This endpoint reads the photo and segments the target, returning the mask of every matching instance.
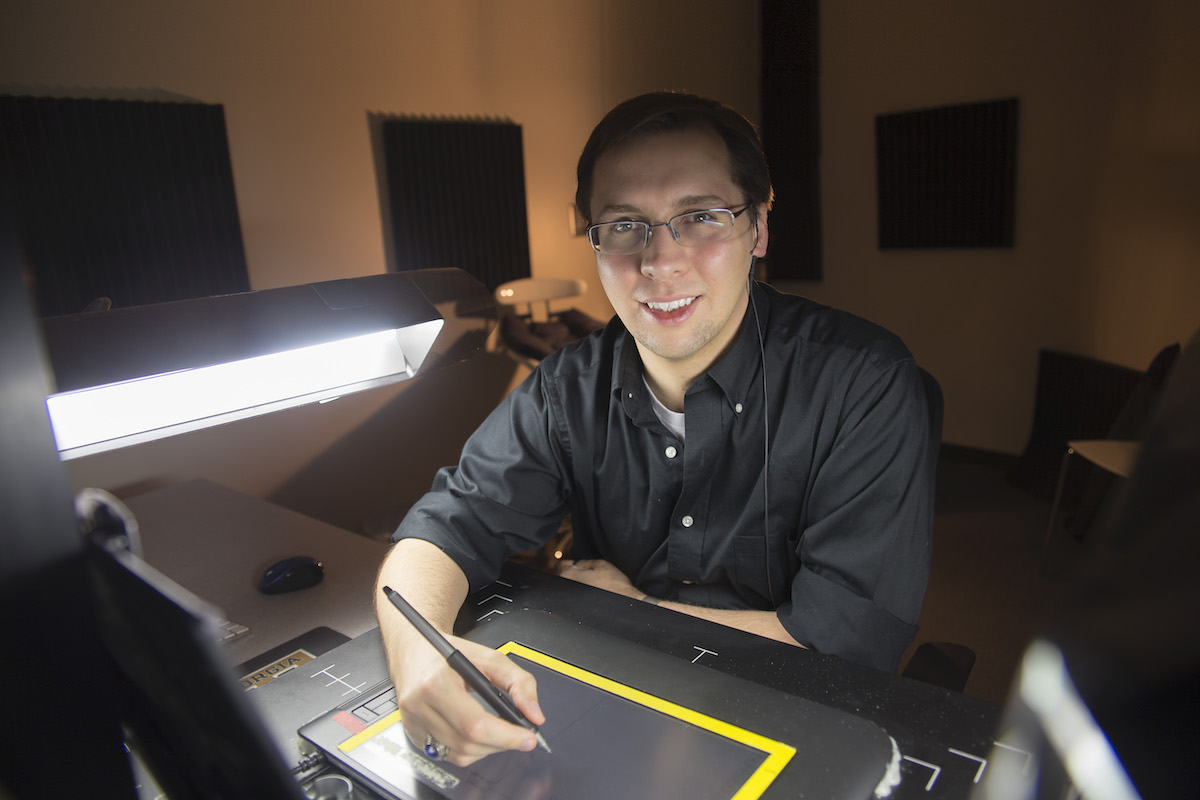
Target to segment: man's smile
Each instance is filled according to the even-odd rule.
[[[690,305],[697,297],[693,296],[664,302],[648,301],[645,303],[651,310],[665,312],[672,312],[680,308]]]

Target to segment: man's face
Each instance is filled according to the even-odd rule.
[[[708,368],[734,340],[746,309],[751,255],[765,255],[767,240],[765,204],[738,215],[731,238],[707,246],[687,247],[678,244],[665,226],[652,229],[651,239],[643,251],[629,255],[596,255],[599,278],[616,313],[633,336],[648,370],[667,361],[696,375]],[[705,127],[646,136],[604,153],[596,162],[591,202],[592,220],[597,223],[627,220],[662,223],[681,213],[713,208],[740,209],[747,203],[732,178],[727,148],[717,135]]]

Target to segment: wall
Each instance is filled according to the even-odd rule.
[[[757,115],[757,3],[704,0],[652,9],[637,0],[438,0],[355,0],[337,3],[312,0],[214,0],[210,2],[7,0],[0,15],[0,91],[128,97],[176,96],[224,106],[251,285],[259,289],[375,273],[386,269],[380,207],[367,120],[369,112],[507,117],[523,126],[533,274],[584,278],[592,286],[581,307],[606,320],[612,311],[598,285],[589,248],[567,228],[576,160],[588,133],[604,111],[619,100],[650,89],[686,88],[720,98],[752,115]],[[402,397],[420,383],[198,434],[69,464],[73,482],[129,492],[198,475],[348,527],[389,512],[387,505],[428,486],[434,466],[445,463],[486,412],[484,399],[501,395],[512,379],[512,365],[490,359],[476,370],[456,369],[439,378],[439,393],[452,404]],[[431,415],[443,435],[433,448],[426,446]],[[382,476],[406,483],[392,490]]]
[[[1079,0],[958,3],[924,0],[901,4],[839,0],[821,6],[823,176],[825,279],[821,284],[792,284],[786,288],[879,321],[902,335],[921,363],[939,378],[946,396],[945,440],[1012,454],[1022,450],[1030,428],[1038,347],[1054,347],[1143,369],[1163,345],[1188,339],[1200,324],[1200,82],[1200,57],[1194,44],[1200,29],[1200,7],[1188,0],[1151,0],[1134,8],[1111,0]],[[1016,246],[1013,250],[881,252],[876,245],[873,123],[880,113],[1013,96],[1021,98]]]
[[[1122,70],[1112,83],[1113,124],[1108,134],[1108,158],[1098,173],[1096,206],[1097,234],[1090,255],[1097,268],[1097,296],[1094,335],[1096,350],[1125,363],[1138,363],[1153,343],[1178,339],[1185,345],[1200,321],[1200,168],[1200,48],[1195,47],[1200,33],[1200,5],[1182,0],[1151,5],[1145,18],[1123,29]]]
[[[1197,5],[1188,0],[1149,0],[1133,10],[1115,0],[981,2],[836,0],[821,8],[825,281],[782,286],[874,319],[898,331],[946,390],[946,441],[1004,452],[1020,452],[1030,427],[1038,347],[1055,347],[1143,368],[1162,344],[1187,338],[1199,324],[1200,132]],[[73,88],[125,95],[172,93],[225,106],[251,282],[256,289],[383,271],[382,228],[366,119],[369,112],[508,116],[524,127],[533,274],[582,277],[592,285],[582,307],[600,318],[610,314],[584,242],[567,233],[577,153],[595,120],[617,100],[651,88],[685,88],[717,96],[757,118],[757,3],[702,0],[685,4],[628,0],[448,0],[434,4],[406,0],[207,2],[8,0],[0,30],[0,88],[58,92]],[[881,252],[875,247],[873,118],[878,113],[1007,96],[1022,98],[1017,243],[1013,250]],[[73,480],[118,488],[201,475],[295,505],[326,491],[321,482],[343,470],[397,472],[390,451],[355,464],[339,442],[401,438],[415,412],[390,395],[363,399],[304,419],[305,436],[295,437],[290,417],[91,465],[71,464]],[[371,495],[302,509],[340,524],[382,505],[386,488]],[[476,421],[442,417],[451,451]],[[478,392],[469,373],[445,392]],[[512,380],[493,364],[481,372],[505,386]]]

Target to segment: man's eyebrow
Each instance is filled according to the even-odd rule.
[[[679,199],[676,204],[677,207],[703,207],[707,208],[720,207],[724,207],[726,202],[723,198],[713,195],[693,195]]]
[[[725,207],[726,201],[722,198],[715,195],[690,195],[677,199],[672,206],[677,209],[691,208],[696,209]],[[634,215],[643,213],[641,207],[623,204],[610,204],[600,209],[596,214],[597,218],[610,214],[619,214]]]
[[[637,207],[618,204],[611,204],[599,209],[596,215],[598,218],[607,214],[636,214],[641,211]]]

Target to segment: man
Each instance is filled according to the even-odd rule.
[[[753,261],[767,252],[771,182],[757,133],[748,121],[723,105],[691,95],[655,92],[620,104],[596,127],[579,161],[577,205],[587,220],[599,278],[617,315],[605,329],[548,357],[490,416],[466,444],[458,468],[444,469],[400,527],[379,575],[447,634],[467,593],[493,580],[507,554],[537,548],[571,515],[575,558],[563,566],[566,577],[764,636],[894,671],[913,636],[928,573],[932,511],[933,462],[926,397],[913,358],[895,336],[865,321],[752,282]],[[484,713],[460,680],[386,602],[379,609],[381,627],[409,736],[461,766],[500,749],[533,749],[533,735]],[[533,678],[504,657],[468,641],[454,640],[466,656],[512,697],[532,723],[542,724]]]

